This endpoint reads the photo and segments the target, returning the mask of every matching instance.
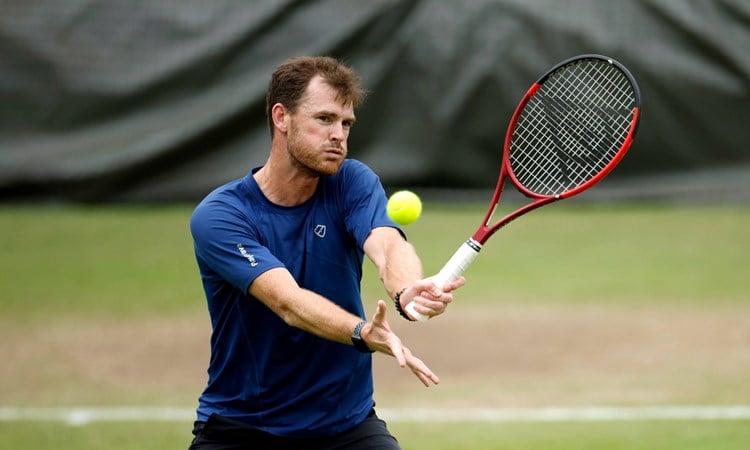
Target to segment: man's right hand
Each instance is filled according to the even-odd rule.
[[[412,372],[416,375],[427,388],[431,384],[438,384],[440,380],[429,368],[422,360],[413,355],[409,349],[403,345],[400,338],[392,331],[386,319],[386,313],[387,309],[386,304],[383,300],[379,300],[376,311],[371,322],[368,322],[362,330],[362,337],[367,345],[372,350],[377,351],[391,355],[395,357],[400,367],[408,366]]]

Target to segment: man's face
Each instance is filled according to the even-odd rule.
[[[287,136],[287,147],[289,154],[298,167],[315,176],[335,174],[347,156],[347,141],[350,130],[355,120],[352,103],[343,103],[337,96],[336,91],[322,81],[321,77],[315,77],[310,81],[305,94],[299,104],[296,112],[290,114]]]

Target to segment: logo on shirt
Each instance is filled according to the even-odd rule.
[[[326,232],[326,227],[327,226],[318,224],[318,225],[315,226],[314,231],[315,235],[316,235],[321,238],[323,238],[325,236]]]
[[[258,265],[258,263],[255,258],[254,255],[248,253],[242,245],[243,244],[237,244],[237,247],[242,255],[244,257],[248,260],[252,268]]]

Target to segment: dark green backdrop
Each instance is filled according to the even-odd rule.
[[[0,9],[0,191],[1,200],[144,201],[196,200],[217,185],[242,175],[265,160],[270,142],[264,114],[264,92],[271,70],[284,59],[299,54],[326,54],[344,59],[361,71],[372,94],[361,111],[350,142],[351,156],[372,165],[388,187],[488,189],[494,185],[505,126],[515,106],[529,85],[551,65],[579,53],[599,53],[614,57],[629,67],[641,84],[644,114],[634,148],[606,183],[616,187],[647,176],[653,185],[673,188],[694,178],[674,177],[699,171],[704,183],[719,192],[748,188],[750,119],[750,4],[745,0],[482,0],[446,1],[342,0],[338,1],[146,0],[4,0]],[[735,179],[734,187],[721,184]]]

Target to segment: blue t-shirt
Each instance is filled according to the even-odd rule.
[[[385,214],[386,196],[378,177],[365,165],[355,160],[346,160],[336,175],[321,178],[315,194],[302,204],[288,208],[271,203],[261,192],[251,173],[212,192],[195,209],[190,222],[195,252],[206,296],[213,329],[207,385],[199,400],[198,419],[205,421],[213,413],[238,420],[275,435],[301,437],[335,435],[363,422],[373,405],[372,355],[360,353],[351,346],[326,340],[286,324],[264,304],[247,293],[249,286],[257,276],[272,268],[286,267],[300,286],[318,293],[358,316],[365,318],[360,292],[364,243],[372,229],[382,226],[398,227]]]

